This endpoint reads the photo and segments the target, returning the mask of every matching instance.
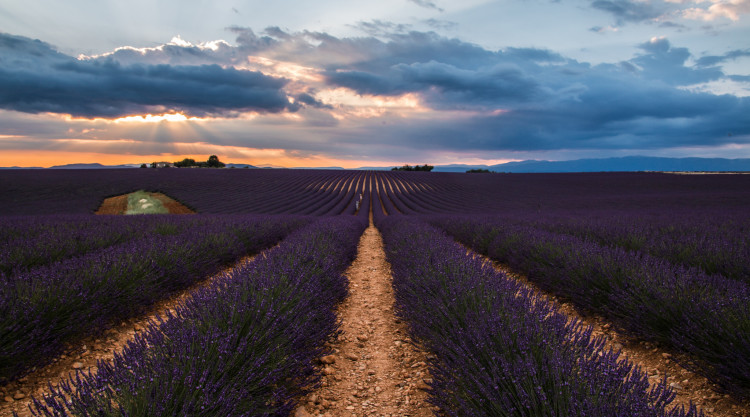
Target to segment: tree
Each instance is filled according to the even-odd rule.
[[[173,163],[175,167],[190,167],[195,166],[197,165],[195,160],[190,158],[186,158],[181,161]]]
[[[435,167],[430,165],[426,164],[422,166],[417,165],[413,167],[407,164],[403,165],[405,166],[400,167],[396,167],[392,168],[392,171],[423,171],[428,172],[430,171]]]
[[[212,167],[217,168],[225,167],[225,164],[220,161],[216,155],[212,155],[208,158],[207,165],[208,167]]]
[[[151,164],[151,168],[157,168],[157,162],[152,162]]]
[[[148,168],[147,164],[143,163],[144,164],[141,164],[140,168]]]

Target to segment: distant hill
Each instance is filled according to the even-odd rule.
[[[227,168],[251,168],[251,169],[255,168],[257,169],[258,167],[253,165],[247,164],[240,164],[232,163],[228,163],[224,165]]]
[[[135,164],[115,165],[104,165],[97,163],[78,163],[76,164],[57,165],[49,168],[50,169],[106,169],[129,168],[138,168],[141,164],[133,165]]]
[[[489,169],[499,172],[591,172],[616,171],[750,171],[750,159],[700,158],[670,158],[630,156],[616,158],[594,159],[585,159],[566,161],[527,161],[513,162],[491,166]]]
[[[685,171],[689,172],[712,171],[724,172],[731,171],[750,171],[750,159],[702,158],[671,158],[631,156],[625,157],[594,159],[585,159],[562,161],[529,160],[493,165],[436,165],[433,172],[465,172],[470,169],[486,169],[497,172],[526,173],[583,172],[620,172],[643,171]]]
[[[301,169],[320,170],[345,170],[345,168],[334,166],[331,166],[327,167],[296,167],[292,169]]]
[[[261,165],[256,165],[257,168],[276,168],[283,169],[287,167],[268,164],[259,164]]]

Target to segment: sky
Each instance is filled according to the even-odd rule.
[[[0,166],[48,166],[72,163],[130,164],[180,160],[186,157],[202,160],[215,153],[224,162],[293,167],[358,167],[412,164],[491,164],[530,159],[559,160],[632,156],[750,158],[750,0],[392,0],[370,1],[232,0],[98,0],[4,0],[0,5]]]

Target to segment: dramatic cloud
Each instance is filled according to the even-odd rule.
[[[643,76],[650,79],[659,80],[674,85],[689,85],[703,83],[716,80],[722,77],[723,73],[720,68],[704,64],[694,68],[685,65],[691,55],[687,48],[673,48],[667,38],[654,38],[639,46],[645,53],[630,61],[641,68]]]
[[[177,112],[194,116],[217,115],[230,115],[235,112],[277,112],[297,109],[289,101],[283,90],[287,80],[267,76],[259,72],[238,70],[217,65],[200,65],[186,66],[165,64],[155,65],[132,64],[124,65],[110,57],[92,60],[78,60],[61,54],[45,43],[0,33],[0,108],[32,113],[51,112],[89,118],[97,117],[114,118],[131,114]],[[191,48],[167,48],[166,54],[173,50],[187,51]]]
[[[385,41],[372,38],[337,38],[315,33],[286,34],[284,38],[250,37],[252,48],[280,59],[297,58],[298,62],[323,68],[327,85],[352,90],[361,95],[398,97],[407,94],[417,94],[422,103],[437,113],[429,119],[390,119],[385,126],[375,122],[367,125],[364,142],[375,140],[388,148],[431,148],[456,151],[482,150],[622,149],[629,148],[651,149],[688,146],[715,146],[749,140],[750,121],[741,115],[750,110],[749,99],[684,90],[680,87],[728,78],[717,65],[690,65],[691,55],[687,49],[672,46],[666,38],[655,38],[639,46],[642,53],[619,65],[604,64],[595,66],[569,59],[551,51],[531,48],[509,48],[499,51],[490,51],[475,45],[429,33],[412,32],[405,34],[393,34]],[[726,58],[743,55],[734,51]],[[460,111],[470,110],[462,117]]]
[[[433,108],[461,108],[472,107],[476,104],[484,106],[497,106],[511,102],[525,101],[532,96],[539,93],[536,80],[527,77],[518,67],[501,65],[473,70],[462,69],[453,65],[434,61],[423,63],[401,64],[395,65],[386,75],[379,75],[358,71],[332,72],[328,74],[328,81],[335,85],[349,88],[362,94],[381,95],[400,95],[418,91]]]
[[[692,147],[749,146],[750,140],[750,98],[709,93],[704,87],[710,83],[747,82],[747,74],[726,75],[721,64],[750,55],[746,49],[695,58],[689,49],[672,45],[667,38],[654,38],[639,45],[635,56],[622,62],[593,65],[541,48],[509,48],[494,50],[431,32],[419,32],[381,21],[371,21],[372,36],[340,38],[324,32],[289,32],[274,26],[256,34],[252,29],[235,27],[230,29],[237,37],[234,45],[224,41],[193,45],[179,39],[155,48],[122,48],[110,54],[80,60],[61,54],[42,42],[4,35],[0,47],[0,104],[2,108],[32,113],[47,112],[106,118],[149,112],[181,112],[187,115],[238,115],[232,119],[177,122],[172,129],[156,129],[146,123],[131,124],[106,121],[76,121],[71,131],[62,136],[39,129],[36,136],[67,144],[72,140],[111,141],[112,149],[141,148],[177,140],[184,146],[218,146],[236,153],[243,149],[283,149],[286,154],[354,160],[394,160],[426,152],[494,157],[511,152],[659,150]],[[0,124],[0,135],[21,135],[29,119],[22,124]]]

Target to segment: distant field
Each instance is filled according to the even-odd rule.
[[[536,212],[556,210],[580,211],[625,210],[728,210],[746,208],[750,202],[750,175],[704,175],[688,176],[652,173],[520,174],[493,174],[473,175],[431,172],[391,172],[292,170],[208,170],[166,169],[122,170],[56,170],[4,171],[0,173],[0,215],[94,213],[107,197],[123,195],[140,189],[163,193],[199,213],[254,213],[337,214],[345,212],[345,206],[337,213],[315,206],[323,200],[352,199],[346,194],[353,188],[383,202],[392,201],[394,210],[407,214],[458,213],[496,213],[500,211],[531,211]]]
[[[632,415],[697,416],[696,410],[668,414],[671,390],[686,391],[679,379],[660,380],[634,370],[603,349],[587,329],[565,325],[565,315],[555,305],[547,311],[507,276],[487,269],[475,256],[486,255],[583,313],[595,315],[637,342],[651,344],[707,380],[699,389],[730,395],[733,403],[711,400],[713,393],[687,396],[722,416],[723,410],[748,410],[750,384],[750,175],[674,175],[661,173],[525,174],[469,174],[371,171],[150,169],[146,170],[0,171],[0,329],[12,329],[0,335],[0,388],[9,393],[25,375],[114,323],[139,315],[155,302],[202,280],[247,255],[275,247],[255,263],[186,304],[181,316],[156,326],[146,342],[130,351],[119,365],[103,371],[116,389],[91,378],[76,382],[75,406],[90,413],[101,403],[128,403],[129,410],[140,410],[147,395],[173,402],[171,389],[190,385],[196,369],[213,381],[181,393],[186,404],[210,403],[225,394],[253,393],[255,401],[216,403],[216,415],[234,415],[237,406],[289,415],[321,374],[318,359],[336,328],[335,307],[349,291],[340,274],[354,258],[359,237],[370,222],[383,233],[386,254],[393,267],[396,314],[408,323],[410,335],[436,355],[430,366],[430,402],[457,415],[496,415],[524,398],[545,416],[551,400],[567,415],[628,415],[621,410],[641,410]],[[159,338],[166,334],[175,340],[199,338],[214,347],[196,352]],[[126,385],[140,394],[125,398],[116,394]],[[58,406],[62,407],[72,393],[57,390]],[[137,378],[139,371],[160,382],[158,387]],[[152,216],[97,216],[91,214],[160,214]],[[591,397],[592,384],[607,391]],[[312,328],[297,323],[314,316]],[[483,402],[465,402],[463,398],[484,398]],[[650,383],[663,391],[649,392]],[[194,216],[163,215],[194,212]]]

